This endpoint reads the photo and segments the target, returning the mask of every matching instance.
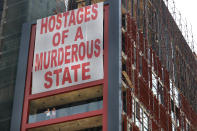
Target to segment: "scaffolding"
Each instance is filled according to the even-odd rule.
[[[142,32],[137,35],[144,36],[145,40],[140,41],[145,43],[145,48],[150,47],[154,50],[156,54],[161,61],[162,66],[166,67],[168,72],[170,72],[170,77],[176,85],[184,94],[190,101],[192,105],[197,105],[197,89],[195,88],[197,85],[197,76],[196,78],[197,71],[196,66],[197,68],[197,63],[195,54],[194,50],[195,40],[194,42],[192,31],[187,24],[187,22],[185,26],[182,22],[180,12],[177,11],[174,0],[123,0],[123,13],[129,13],[131,17],[135,22],[140,32]],[[194,107],[196,111],[197,111],[197,107]]]
[[[178,130],[185,129],[190,125],[192,131],[197,129],[196,113],[197,111],[197,76],[196,78],[197,70],[197,63],[194,49],[195,43],[193,36],[192,29],[182,18],[181,14],[176,8],[174,0],[122,0],[122,33],[123,37],[122,44],[123,53],[122,58],[125,61],[122,69],[126,72],[133,84],[132,93],[125,93],[129,95],[127,101],[132,98],[136,98],[149,113],[153,130],[163,129],[166,130],[171,130],[176,128]],[[157,95],[155,95],[153,91],[152,74],[154,74],[159,84],[157,86]],[[123,117],[124,121],[134,121],[129,110],[124,111],[127,115]],[[136,129],[135,124],[130,123],[134,130]],[[123,75],[124,80],[126,80],[125,75]],[[127,106],[132,105],[129,102]],[[128,85],[129,82],[124,82]],[[172,95],[170,93],[172,89]]]

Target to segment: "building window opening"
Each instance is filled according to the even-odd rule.
[[[174,122],[175,123],[176,123],[177,128],[180,124],[178,123],[180,123],[179,119],[180,117],[180,113],[179,109],[180,105],[180,98],[178,89],[174,86],[172,80],[170,80],[170,91],[171,105],[171,117]]]
[[[136,126],[138,126],[141,131],[149,131],[150,127],[149,129],[149,117],[146,111],[143,107],[144,106],[142,106],[138,103],[136,99],[132,99],[132,122],[134,122]]]
[[[136,104],[136,124],[141,130],[142,126],[142,119],[141,121],[142,117],[142,110],[139,104],[137,102]]]
[[[162,80],[161,78],[163,84],[164,82],[165,84],[165,78],[164,80],[165,76],[165,72],[163,67],[161,68],[162,70]]]
[[[171,100],[171,117],[172,121],[175,121],[175,115],[174,102],[175,101]]]
[[[172,131],[176,131],[176,127],[172,122]]]
[[[186,120],[187,121],[186,124],[186,131],[190,131],[190,125],[188,121]]]
[[[152,52],[152,58],[151,56],[152,62],[152,71],[154,71],[154,62],[155,62],[154,58],[154,54]]]
[[[126,14],[122,14],[122,28],[125,29],[126,29],[127,25],[126,22],[127,24],[127,19]],[[124,36],[123,34],[122,36]],[[127,30],[128,30],[128,29],[127,28]]]
[[[164,105],[164,89],[162,85],[158,82],[158,90],[159,94],[158,92],[159,102]]]
[[[149,122],[148,115],[145,113],[143,113],[143,129],[144,131],[148,131],[149,129]]]
[[[157,81],[156,77],[152,72],[152,90],[153,94],[157,97]]]
[[[183,114],[181,117],[181,130],[184,131],[185,127],[185,124],[183,123],[185,123]]]
[[[132,99],[132,122],[135,122],[135,101],[136,100]]]
[[[170,96],[173,101],[173,87],[171,79],[170,81]]]
[[[147,60],[149,65],[150,65],[151,54],[150,49],[149,47],[147,50],[147,56],[148,56]]]
[[[174,98],[176,106],[179,107],[180,103],[179,98],[179,92],[177,88],[175,86],[174,91]]]
[[[127,104],[126,95],[126,91],[124,91],[123,94],[122,98],[123,96],[123,110],[126,114],[127,110]]]
[[[179,127],[180,112],[179,109],[176,105],[175,110],[176,108],[176,126]]]
[[[69,2],[67,2],[68,4],[68,9],[71,10],[79,8],[93,4],[106,1],[107,0],[64,0]]]
[[[97,85],[99,86],[96,86],[71,92],[61,94],[38,99],[34,100],[33,99],[30,103],[29,119],[29,123],[33,123],[51,119],[53,119],[68,116],[80,113],[84,113],[86,112],[98,110],[102,109],[103,102],[102,91],[102,85]]]

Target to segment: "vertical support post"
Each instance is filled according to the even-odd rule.
[[[29,45],[31,33],[31,29],[32,23],[27,23],[23,25],[22,32],[20,48],[19,58],[18,63],[17,73],[16,80],[15,88],[14,99],[12,113],[11,124],[10,131],[20,131],[23,109],[24,95],[25,87],[26,73],[28,61]]]
[[[109,0],[109,37],[108,56],[108,131],[121,131],[121,115],[122,111],[121,96],[121,51],[121,6],[121,0]]]

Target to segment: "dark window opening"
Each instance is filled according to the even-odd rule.
[[[123,111],[126,112],[127,112],[127,108],[126,101],[127,103],[126,98],[126,91],[124,91],[123,94]]]
[[[69,0],[68,5],[68,9],[70,10],[77,9],[78,5],[77,1],[75,0]]]
[[[164,105],[164,89],[162,85],[158,82],[158,87],[159,95],[159,99],[160,103]]]
[[[136,118],[140,120],[140,106],[137,102],[136,105]]]
[[[175,112],[174,111],[174,103],[172,99],[171,100],[171,111]]]

